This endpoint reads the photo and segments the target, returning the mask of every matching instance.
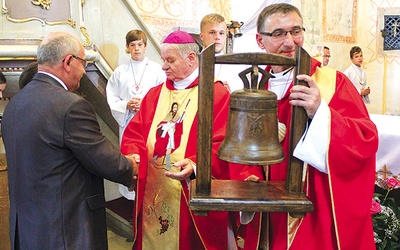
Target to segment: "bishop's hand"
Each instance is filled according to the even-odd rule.
[[[192,174],[194,171],[194,167],[192,163],[193,162],[188,159],[183,159],[173,164],[173,167],[180,167],[182,171],[178,172],[166,171],[165,174],[166,176],[180,181],[189,179]]]

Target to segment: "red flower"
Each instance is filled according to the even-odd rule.
[[[396,179],[392,177],[390,178],[388,178],[387,177],[386,182],[389,187],[393,189],[394,188],[400,185],[400,182]]]
[[[382,209],[380,203],[375,201],[372,201],[371,207],[370,210],[371,214],[375,214],[381,212]]]

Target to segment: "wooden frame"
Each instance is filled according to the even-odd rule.
[[[200,57],[198,119],[199,119],[197,149],[197,174],[196,179],[192,181],[189,208],[197,214],[205,215],[210,211],[244,211],[267,212],[289,212],[292,217],[304,217],[306,212],[313,212],[313,205],[302,191],[303,162],[292,156],[289,160],[288,173],[286,182],[277,182],[263,181],[258,183],[232,180],[211,180],[211,152],[212,140],[211,136],[214,98],[214,74],[215,64],[282,65],[294,65],[296,73],[309,74],[311,57],[301,48],[297,48],[296,59],[283,56],[264,53],[249,53],[229,54],[216,57],[214,53],[214,44],[203,51]],[[292,136],[290,141],[292,151],[304,132],[307,116],[304,109],[299,107],[295,107],[292,111]],[[307,83],[296,80],[295,84],[305,84]],[[305,126],[297,126],[302,123]]]

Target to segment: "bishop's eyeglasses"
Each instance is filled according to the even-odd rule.
[[[303,27],[296,27],[290,30],[277,29],[271,32],[259,32],[261,35],[268,36],[275,40],[284,40],[287,34],[289,32],[293,39],[296,39],[302,37],[303,33],[304,31],[305,33],[305,28]]]

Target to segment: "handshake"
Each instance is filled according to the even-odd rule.
[[[137,179],[139,164],[140,160],[140,156],[137,154],[131,154],[124,156],[128,159],[131,160],[133,169],[132,173],[133,181],[132,185],[128,188],[129,191],[133,191],[134,189],[135,182]]]

